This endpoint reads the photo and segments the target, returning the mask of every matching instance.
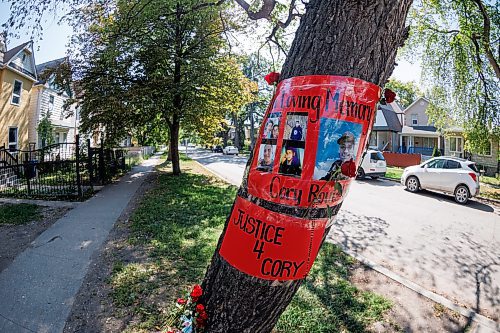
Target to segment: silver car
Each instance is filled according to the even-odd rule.
[[[419,165],[408,167],[404,170],[401,179],[401,183],[411,192],[416,192],[423,189],[439,191],[452,194],[458,204],[466,204],[470,198],[479,194],[480,187],[479,184],[479,172],[474,162],[454,157],[435,157]]]

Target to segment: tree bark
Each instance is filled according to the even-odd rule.
[[[250,150],[253,150],[255,145],[255,121],[253,113],[255,103],[251,103],[248,107],[249,107],[249,111],[250,129]]]
[[[380,85],[384,85],[394,68],[397,48],[402,45],[408,33],[404,25],[412,0],[388,0],[384,1],[352,0],[337,1],[329,0],[311,0],[306,7],[306,13],[302,18],[289,54],[285,62],[280,79],[304,75],[324,74],[356,77]],[[244,274],[230,265],[218,254],[226,230],[225,228],[203,282],[204,294],[201,301],[206,307],[209,318],[206,332],[270,332],[300,286],[303,280],[281,282],[264,280]],[[249,167],[248,164],[244,179],[238,195],[270,210],[298,217],[306,217],[306,209],[277,204],[254,198],[247,194],[247,178]],[[313,209],[312,213],[316,218],[329,216],[325,209]],[[334,208],[333,214],[338,213],[341,203]],[[329,232],[326,230],[323,240]],[[229,218],[226,222],[227,229]]]
[[[178,119],[174,115],[174,119],[172,123],[170,134],[170,151],[172,163],[173,174],[175,175],[179,175],[181,174],[179,154],[178,143],[179,145],[179,135],[180,123]]]

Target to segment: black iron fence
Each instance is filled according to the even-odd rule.
[[[104,185],[110,182],[115,175],[127,169],[125,161],[126,151],[119,148],[104,148],[103,144],[99,147],[91,147],[89,139],[82,144],[78,138],[75,143],[64,143],[56,144],[37,149],[10,151],[4,147],[0,147],[0,196],[23,197],[31,198],[82,199],[93,192],[95,186]]]

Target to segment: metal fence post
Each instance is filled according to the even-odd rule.
[[[93,151],[91,147],[91,140],[89,139],[87,139],[88,155],[88,163],[89,180],[91,187],[93,183]]]
[[[81,199],[83,197],[82,192],[81,182],[80,167],[80,152],[79,135],[76,135],[76,173],[77,181],[78,197]]]
[[[104,158],[104,150],[103,143],[101,140],[101,146],[99,150],[99,177],[102,185],[106,184],[105,183],[105,177]]]
[[[25,153],[25,160],[23,164],[24,164],[24,175],[26,179],[28,195],[30,196],[31,195],[30,176],[30,171],[29,169],[30,167],[28,159],[29,153]]]

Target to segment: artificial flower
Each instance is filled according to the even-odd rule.
[[[352,178],[356,176],[356,166],[353,160],[352,159],[349,161],[344,162],[341,166],[341,171],[344,175],[349,177]]]
[[[264,77],[264,78],[266,82],[270,85],[277,84],[279,80],[280,74],[281,73],[276,72],[272,72],[268,74]]]

